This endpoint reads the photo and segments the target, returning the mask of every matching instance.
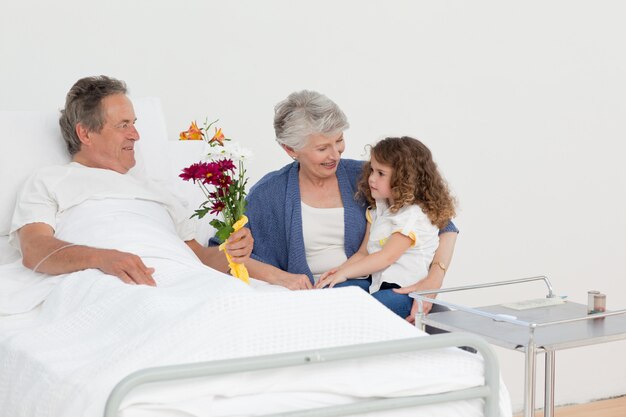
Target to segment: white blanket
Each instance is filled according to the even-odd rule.
[[[126,375],[141,368],[182,363],[233,358],[413,337],[422,334],[359,289],[318,290],[302,292],[278,291],[257,291],[235,279],[203,266],[177,237],[165,210],[156,203],[130,200],[89,201],[67,212],[57,231],[58,237],[71,242],[118,249],[140,254],[146,264],[156,268],[157,287],[127,285],[97,270],[88,270],[53,278],[34,276],[15,265],[0,267],[0,311],[24,311],[45,299],[36,318],[3,328],[0,317],[0,417],[101,416],[107,397],[114,385]],[[311,392],[357,396],[391,396],[439,392],[482,384],[482,358],[453,348],[436,351],[406,354],[334,365],[304,367],[299,374],[292,370],[254,375],[234,376],[207,381],[192,388],[155,390],[156,396],[139,391],[134,400],[145,404],[180,400],[201,393],[218,397],[231,397],[268,393]],[[502,415],[510,415],[510,406],[505,394]]]

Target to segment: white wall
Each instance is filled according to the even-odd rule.
[[[219,118],[226,133],[254,150],[257,159],[248,167],[253,180],[289,161],[273,141],[273,105],[293,90],[307,88],[324,92],[343,108],[353,125],[347,133],[347,156],[360,157],[364,146],[386,135],[413,134],[428,143],[461,203],[457,222],[461,230],[452,267],[446,280],[448,286],[546,274],[559,292],[583,303],[588,288],[607,292],[609,309],[626,308],[626,170],[622,162],[625,154],[626,74],[626,4],[620,1],[390,1],[356,0],[290,1],[110,0],[106,2],[0,0],[0,109],[60,109],[66,92],[78,77],[103,73],[126,80],[134,96],[157,96],[162,99],[172,140],[192,119]],[[576,402],[626,393],[626,368],[622,353],[626,345],[621,342],[557,353],[557,404]],[[522,401],[523,354],[499,350],[504,376],[518,410]],[[521,290],[504,289],[449,299],[480,305],[543,295],[539,286]]]

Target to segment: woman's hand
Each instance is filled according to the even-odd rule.
[[[285,272],[285,273],[278,275],[272,284],[279,285],[291,290],[305,290],[313,288],[308,276],[304,274],[294,274]]]
[[[231,234],[226,243],[226,250],[235,263],[244,263],[249,259],[253,249],[254,244],[254,240],[250,231],[248,228],[244,227]]]
[[[433,290],[441,288],[443,277],[440,279],[437,277],[432,277],[430,275],[425,278],[412,285],[392,290],[395,292],[401,294],[408,294],[412,292],[416,292]],[[415,316],[418,311],[418,301],[414,298],[410,315],[405,319],[410,323],[415,324]],[[428,314],[432,307],[432,303],[423,301],[423,313]],[[430,294],[425,297],[431,298],[435,298],[437,294]]]
[[[327,287],[331,288],[338,284],[346,281],[348,279],[337,269],[332,269],[332,270],[325,272],[320,278],[315,286],[315,288],[319,289]]]

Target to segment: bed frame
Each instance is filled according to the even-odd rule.
[[[446,393],[395,398],[371,398],[356,403],[273,415],[298,417],[355,415],[360,413],[476,398],[485,398],[485,417],[496,417],[499,413],[499,395],[500,385],[498,361],[487,342],[474,335],[457,333],[442,335],[290,353],[143,369],[127,376],[114,387],[105,406],[104,417],[117,416],[122,401],[133,389],[143,384],[171,380],[180,380],[276,368],[309,365],[318,363],[454,346],[472,346],[483,356],[485,365],[485,384],[481,386]],[[66,163],[69,158],[58,128],[58,111],[42,112],[0,112],[0,126],[7,137],[20,137],[18,141],[8,141],[2,145],[5,153],[13,156],[3,168],[12,175],[0,176],[0,183],[8,198],[0,201],[0,263],[8,263],[20,255],[6,244],[15,197],[26,177],[38,166]],[[154,179],[166,180],[172,176],[171,169],[178,169],[196,158],[200,151],[199,144],[169,141],[159,100],[154,97],[133,100],[138,118],[138,128],[146,140],[140,142],[141,151],[138,155],[138,168]],[[187,185],[178,180],[177,187],[181,189]],[[200,242],[206,241],[205,237],[199,237]],[[202,236],[208,231],[197,232]],[[200,196],[194,188],[191,192]]]
[[[458,332],[439,335],[340,347],[217,361],[194,363],[171,366],[148,368],[132,373],[120,381],[113,389],[106,403],[104,417],[116,417],[122,400],[135,388],[143,384],[184,379],[188,379],[285,367],[309,365],[321,362],[327,362],[398,353],[447,347],[466,346],[475,348],[484,360],[484,385],[460,390],[428,395],[422,395],[393,398],[377,398],[360,401],[352,404],[266,415],[266,417],[320,417],[343,416],[415,406],[478,398],[484,398],[484,417],[499,417],[499,396],[500,384],[498,359],[489,344],[481,338],[471,334]]]

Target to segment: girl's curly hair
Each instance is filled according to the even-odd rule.
[[[390,181],[393,203],[390,207],[391,211],[395,213],[402,207],[413,204],[417,204],[421,207],[433,224],[442,229],[455,215],[456,200],[451,196],[446,182],[439,172],[429,149],[420,140],[405,136],[400,138],[390,137],[382,140],[372,147],[370,154],[379,163],[393,168]],[[372,196],[368,183],[368,179],[371,171],[371,165],[368,160],[364,166],[362,174],[358,184],[357,196],[365,198],[372,207],[376,207],[376,203]]]

